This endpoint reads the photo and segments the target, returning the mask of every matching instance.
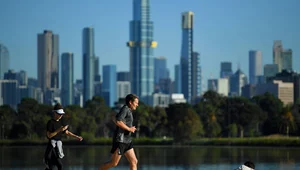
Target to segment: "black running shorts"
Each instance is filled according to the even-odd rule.
[[[122,155],[127,151],[133,148],[132,142],[130,143],[126,143],[114,142],[111,150],[112,155],[118,148],[118,154],[121,155]]]

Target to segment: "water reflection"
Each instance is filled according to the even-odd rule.
[[[255,147],[217,147],[199,146],[179,147],[145,146],[135,147],[137,157],[139,160],[139,169],[146,170],[188,170],[201,169],[206,170],[233,169],[237,167],[246,160],[252,160],[256,165],[257,169],[270,169],[287,170],[300,169],[300,159],[298,155],[300,148],[277,148]],[[94,170],[98,168],[100,164],[106,161],[110,158],[110,146],[64,146],[64,152],[66,156],[63,160],[64,166],[66,170],[72,169],[73,170]],[[44,153],[45,146],[29,147],[0,147],[1,154],[0,163],[1,169],[9,170],[18,169],[26,169],[31,170],[44,168],[42,161],[42,157]],[[127,159],[121,159],[119,166],[114,170],[119,170],[128,169]]]

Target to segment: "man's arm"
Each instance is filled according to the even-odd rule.
[[[84,139],[80,136],[78,136],[67,130],[66,129],[66,133],[65,131],[66,135],[67,135],[74,138],[79,139],[77,140],[81,141]]]
[[[127,131],[134,133],[136,129],[135,126],[129,127],[122,121],[116,121],[116,125],[121,128]]]
[[[50,139],[55,136],[60,132],[66,130],[68,127],[68,125],[64,126],[62,126],[53,132],[51,132],[47,131],[47,137]]]

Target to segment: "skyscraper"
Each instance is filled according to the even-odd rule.
[[[201,76],[200,58],[200,54],[197,52],[193,52],[191,62],[191,95],[192,99],[196,99],[195,98],[200,96],[201,94]]]
[[[103,68],[103,78],[102,91],[105,101],[108,106],[113,107],[115,102],[117,101],[117,78],[116,80],[117,74],[116,69],[116,65],[104,65]]]
[[[0,79],[3,79],[4,77],[4,73],[8,72],[9,68],[9,52],[8,50],[4,45],[0,44]]]
[[[62,56],[61,61],[62,65],[61,67],[62,75],[61,81],[62,85],[61,90],[62,106],[63,104],[64,106],[74,104],[73,100],[74,96],[74,84],[73,86],[74,80],[74,66],[73,53],[63,53]]]
[[[251,50],[249,52],[249,80],[251,85],[256,85],[258,82],[258,77],[263,75],[262,55],[261,51]]]
[[[180,64],[176,64],[178,65],[175,65],[174,70],[175,68],[175,73],[174,88],[174,92],[177,93],[181,93],[181,71]]]
[[[162,57],[156,57],[155,60],[155,75],[154,73],[155,82],[156,86],[158,84],[160,79],[165,79],[169,77],[167,67],[167,63],[166,58],[161,56]]]
[[[157,46],[157,42],[153,41],[153,23],[150,19],[150,0],[133,0],[133,19],[130,23],[130,41],[126,44],[130,49],[130,70],[131,88],[133,93],[137,94],[144,103],[149,104],[152,94],[154,90],[154,64],[153,49]]]
[[[278,65],[278,69],[280,73],[282,69],[282,54],[283,48],[281,40],[275,40],[273,46],[273,64],[277,64]]]
[[[42,89],[44,93],[49,89],[58,89],[59,87],[59,37],[51,31],[49,30],[44,30],[43,34],[38,34],[38,61],[37,65],[38,81],[38,86]]]
[[[94,68],[95,62],[94,43],[94,29],[91,27],[87,27],[83,29],[83,40],[82,45],[83,49],[83,100],[84,104],[87,100],[93,99],[92,98],[94,95],[94,82],[95,74],[94,76],[95,71]]]
[[[283,50],[281,56],[282,54],[282,69],[285,70],[291,71],[293,70],[292,63],[293,65],[292,58],[292,49],[285,49],[287,50]]]
[[[192,63],[193,47],[193,21],[194,13],[189,11],[190,12],[186,12],[182,13],[182,34],[181,55],[180,61],[181,75],[181,91],[184,95],[188,102],[191,102],[192,94],[191,83],[192,85],[191,70]]]
[[[221,62],[221,65],[220,78],[228,78],[233,74],[232,67],[232,63],[230,62]]]

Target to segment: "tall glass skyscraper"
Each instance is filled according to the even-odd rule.
[[[102,91],[105,101],[108,106],[113,107],[115,102],[117,101],[117,78],[116,65],[104,65],[103,68],[103,78]]]
[[[273,64],[277,64],[278,65],[278,69],[280,73],[282,70],[282,53],[283,49],[282,42],[281,40],[275,40],[273,44]]]
[[[191,99],[193,100],[200,96],[201,96],[201,86],[202,82],[201,75],[200,56],[201,55],[197,52],[193,52],[192,54],[191,63]]]
[[[58,89],[59,87],[59,37],[51,31],[47,30],[45,30],[42,34],[38,34],[38,61],[37,65],[38,81],[39,87],[43,89],[44,94],[47,90],[52,89]]]
[[[133,19],[130,23],[130,41],[126,44],[130,49],[130,72],[131,86],[132,92],[139,96],[144,103],[149,104],[151,99],[152,94],[154,91],[154,64],[153,49],[157,46],[157,42],[153,41],[153,23],[150,19],[150,0],[133,0]]]
[[[95,63],[94,43],[94,29],[91,27],[87,27],[83,29],[83,40],[82,45],[83,49],[83,100],[84,104],[87,100],[93,99],[92,98],[94,95],[94,82],[95,74],[94,76],[95,71],[94,67]]]
[[[228,78],[233,74],[232,67],[232,63],[230,62],[221,62],[221,65],[220,78]]]
[[[62,85],[61,90],[62,106],[63,104],[64,106],[74,104],[73,100],[74,96],[73,94],[74,90],[74,84],[73,86],[74,80],[74,60],[73,53],[64,53],[62,54],[61,63],[62,63],[61,70],[62,76],[61,81]]]
[[[4,77],[4,73],[8,72],[9,68],[9,52],[8,50],[4,45],[0,44],[0,79],[3,79]]]
[[[262,52],[261,51],[251,50],[249,52],[249,80],[251,85],[255,85],[258,84],[259,81],[258,80],[259,76],[262,76],[263,74],[262,54]]]
[[[188,102],[191,102],[192,96],[192,87],[191,89],[192,84],[191,69],[192,65],[193,45],[193,21],[194,13],[189,11],[190,12],[184,12],[182,15],[182,34],[181,55],[180,63],[181,69],[181,91],[184,95]]]

